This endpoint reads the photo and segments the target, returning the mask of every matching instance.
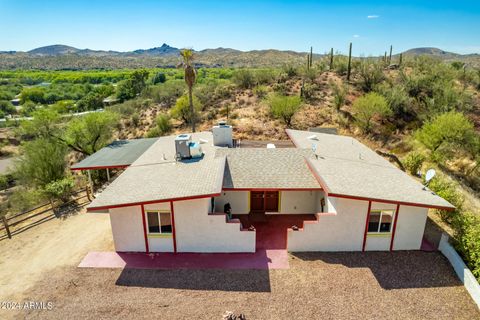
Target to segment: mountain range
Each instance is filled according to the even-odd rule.
[[[124,52],[86,49],[82,49],[60,44],[41,47],[26,52],[18,51],[0,51],[0,69],[100,69],[154,67],[174,67],[178,62],[180,49],[164,44],[159,47]],[[197,66],[218,67],[265,67],[280,66],[286,63],[302,63],[307,53],[303,52],[276,50],[272,49],[262,50],[242,51],[229,48],[217,48],[213,49],[206,49],[195,52]],[[432,56],[447,61],[461,61],[476,66],[480,66],[480,54],[463,55],[434,48],[426,47],[411,49],[403,52],[404,57],[412,57],[422,55]],[[323,54],[314,54],[314,59],[322,58]]]

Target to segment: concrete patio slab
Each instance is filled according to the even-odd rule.
[[[89,252],[77,267],[83,268],[119,268],[154,269],[289,269],[288,254],[286,250],[259,250],[255,253],[179,253],[175,254],[171,253],[153,253],[149,254],[141,253],[96,252]]]

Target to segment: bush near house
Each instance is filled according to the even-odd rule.
[[[476,278],[480,280],[480,218],[479,216],[469,212],[464,212],[457,215],[453,221],[455,245],[456,248],[463,257],[466,263]]]
[[[414,175],[418,175],[418,173],[420,170],[425,160],[425,156],[418,152],[413,151],[408,154],[403,160],[403,164],[410,174]]]

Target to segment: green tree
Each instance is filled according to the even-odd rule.
[[[128,79],[119,82],[117,87],[117,91],[116,95],[118,99],[122,101],[131,99],[135,97],[143,91],[146,87],[146,82],[149,74],[147,70],[136,70],[130,75]]]
[[[39,188],[43,188],[52,181],[60,180],[64,178],[67,165],[67,161],[66,157],[68,150],[66,145],[57,140],[42,137],[28,142],[24,143],[22,147],[22,156],[16,161],[14,169],[15,174],[23,185]]]
[[[374,116],[387,116],[391,114],[391,110],[388,105],[384,97],[376,93],[372,92],[360,97],[354,101],[352,108],[355,114],[355,117],[359,126],[368,134],[371,130],[371,123]]]
[[[20,97],[21,101],[21,105],[28,101],[35,103],[41,104],[45,103],[45,88],[34,87],[32,88],[24,88],[21,93]]]
[[[428,149],[432,152],[434,159],[439,160],[452,156],[454,151],[460,149],[467,150],[471,147],[476,144],[476,136],[473,123],[463,114],[459,112],[452,111],[437,116],[432,120],[424,124],[421,129],[416,132],[416,138]]]
[[[296,113],[302,106],[302,101],[300,97],[296,96],[286,96],[275,94],[270,97],[268,102],[270,106],[270,110],[273,116],[276,118],[282,119],[288,127],[291,127],[293,117]]]
[[[180,52],[183,61],[181,65],[184,70],[184,76],[188,89],[188,93],[189,109],[190,109],[188,118],[191,123],[192,127],[192,132],[195,132],[196,113],[194,105],[193,94],[193,86],[196,80],[196,71],[193,65],[193,51],[189,49],[185,49]]]
[[[109,112],[95,112],[73,118],[68,124],[65,134],[65,143],[74,150],[82,153],[86,155],[91,155],[108,144],[111,140],[113,135],[113,131],[118,121],[118,117],[116,114]]]
[[[192,110],[190,106],[190,99],[185,95],[184,95],[177,99],[175,106],[170,110],[172,117],[183,120],[187,124],[192,122]],[[194,109],[194,117],[197,117],[197,114],[202,110],[202,106],[199,100],[193,95],[192,98]]]
[[[6,115],[7,114],[12,114],[16,112],[16,110],[14,106],[9,102],[11,101],[0,100],[0,112],[1,112]]]

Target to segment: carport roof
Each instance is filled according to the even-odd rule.
[[[94,169],[117,168],[124,168],[129,166],[136,160],[159,139],[157,138],[144,138],[146,139],[122,140],[118,140],[113,142],[92,155],[86,158],[80,162],[72,166],[70,170],[87,170]]]

